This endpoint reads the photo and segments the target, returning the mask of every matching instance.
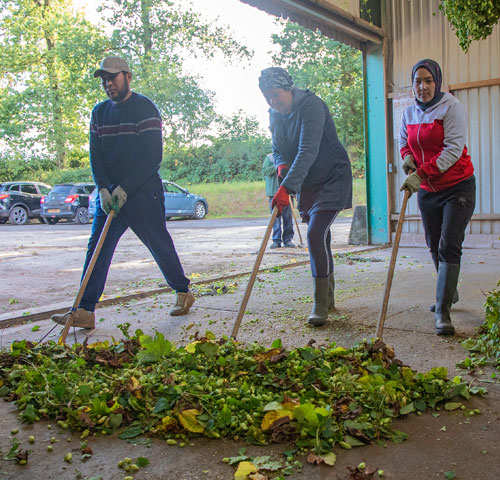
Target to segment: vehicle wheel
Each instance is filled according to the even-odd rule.
[[[79,207],[74,218],[77,224],[88,224],[89,222],[89,216],[88,209],[84,207]]]
[[[27,211],[24,207],[20,206],[15,206],[11,211],[9,217],[10,223],[17,225],[22,225],[26,224],[29,220]]]
[[[43,221],[47,224],[52,225],[56,225],[54,224],[58,223],[59,219],[55,218],[53,218],[43,217]]]
[[[3,224],[7,222],[8,218],[6,217],[1,217],[0,220],[0,224]]]
[[[206,215],[206,208],[204,203],[202,202],[197,202],[195,205],[194,211],[194,215],[193,217],[198,220],[203,219]]]

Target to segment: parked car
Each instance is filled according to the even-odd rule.
[[[5,182],[0,184],[0,224],[6,223],[8,219],[12,224],[21,225],[25,224],[32,218],[36,218],[42,221],[40,217],[40,203],[43,197],[49,193],[52,188],[50,185],[38,182],[25,182],[18,181],[14,182]]]
[[[204,218],[208,212],[208,202],[204,197],[191,193],[186,189],[181,187],[175,183],[163,180],[165,210],[166,220],[169,220],[173,217],[188,217],[200,220]]]
[[[89,215],[88,211],[89,203],[89,196],[96,187],[93,183],[70,183],[66,184],[57,184],[43,200],[42,198],[40,215],[47,224],[55,224],[62,219],[67,219],[80,224],[85,224],[89,223]]]
[[[95,216],[96,210],[96,202],[98,194],[98,190],[96,187],[92,192],[89,197],[89,208],[88,206],[89,222]]]
[[[188,217],[196,219],[202,219],[208,214],[208,202],[204,197],[189,193],[189,191],[172,182],[163,180],[164,197],[166,220],[169,220],[173,217]],[[95,215],[96,205],[96,201],[98,193],[97,189],[90,195],[89,206],[89,215],[91,218]]]

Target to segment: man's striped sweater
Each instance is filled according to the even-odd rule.
[[[119,184],[130,197],[138,188],[146,188],[161,192],[162,188],[161,180],[158,172],[162,158],[162,124],[160,114],[157,108],[151,100],[144,96],[134,92],[124,103],[117,104],[110,100],[102,102],[95,106],[92,112],[90,126],[90,161],[93,177],[98,189],[107,188],[111,191]]]

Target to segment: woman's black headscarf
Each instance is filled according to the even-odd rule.
[[[261,91],[263,91],[275,88],[281,88],[285,90],[291,90],[293,84],[293,80],[286,70],[280,67],[271,67],[265,69],[261,71],[261,75],[259,78],[259,87]]]
[[[441,91],[442,81],[442,74],[441,69],[438,63],[431,59],[423,59],[418,62],[413,66],[411,80],[413,85],[414,78],[417,70],[420,68],[424,68],[428,70],[432,76],[434,80],[435,84],[435,90],[433,98],[427,102],[422,102],[415,98],[416,103],[423,111],[439,102],[444,95],[444,92]]]

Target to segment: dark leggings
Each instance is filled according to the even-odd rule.
[[[441,262],[452,264],[460,264],[462,252],[462,246],[465,235],[465,230],[472,216],[475,206],[475,194],[476,190],[475,177],[473,176],[446,190],[435,192],[430,192],[420,189],[418,193],[418,205],[421,212],[425,233],[426,242],[431,254],[433,261],[436,266]]]
[[[319,211],[309,216],[307,237],[309,252],[312,276],[316,278],[324,278],[334,271],[334,266],[331,248],[331,235],[330,228],[338,213],[338,210],[331,211]]]

